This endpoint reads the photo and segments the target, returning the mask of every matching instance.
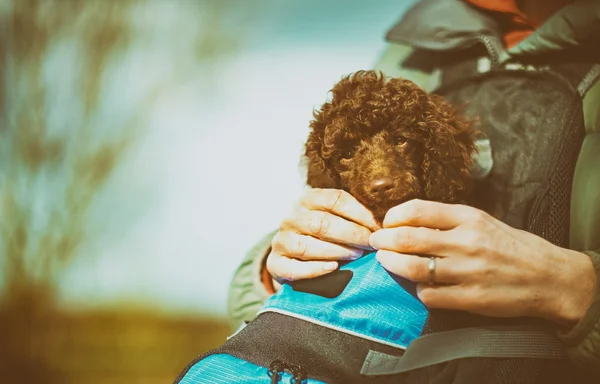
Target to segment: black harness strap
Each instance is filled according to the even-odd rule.
[[[368,376],[385,375],[401,373],[458,359],[478,357],[562,359],[566,357],[564,346],[552,333],[537,329],[509,326],[498,326],[483,328],[467,328],[430,334],[419,337],[412,342],[402,356],[394,356],[375,351],[370,351],[363,364],[361,374]]]

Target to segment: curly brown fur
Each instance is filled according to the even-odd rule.
[[[308,171],[307,184],[315,188],[333,188],[346,190],[373,212],[380,222],[389,208],[408,200],[418,198],[450,203],[456,203],[464,199],[470,188],[469,166],[472,162],[471,154],[475,151],[472,125],[464,119],[447,103],[438,96],[426,93],[409,80],[385,77],[382,73],[373,71],[359,71],[343,78],[331,91],[332,98],[315,112],[305,150]]]

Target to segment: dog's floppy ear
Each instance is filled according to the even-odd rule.
[[[339,188],[339,178],[337,174],[327,166],[326,161],[324,158],[322,149],[323,141],[322,131],[313,129],[310,133],[305,148],[305,157],[307,172],[307,183],[310,187],[317,188]]]
[[[459,203],[469,191],[472,185],[472,179],[469,172],[473,162],[472,156],[475,151],[474,136],[471,122],[458,115],[454,108],[440,97],[435,95],[428,95],[425,121],[428,137],[424,141],[424,158],[422,167],[425,195],[425,199],[449,203]]]

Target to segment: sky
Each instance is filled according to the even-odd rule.
[[[175,312],[189,312],[225,316],[228,287],[234,272],[248,250],[263,236],[276,228],[305,188],[304,174],[299,164],[312,112],[326,99],[328,90],[344,75],[357,70],[371,68],[385,47],[384,35],[412,2],[407,0],[303,0],[234,0],[219,24],[226,28],[236,49],[195,68],[186,67],[186,75],[159,96],[153,108],[147,112],[146,134],[135,146],[100,198],[94,216],[97,239],[90,244],[60,279],[61,299],[65,305],[94,307],[116,302],[134,302]],[[127,101],[139,98],[148,84],[177,74],[181,58],[171,44],[185,47],[186,31],[201,27],[202,15],[189,15],[179,1],[156,4],[139,20],[143,27],[154,32],[160,42],[146,47],[114,71],[112,92],[106,92],[108,114],[126,110]]]

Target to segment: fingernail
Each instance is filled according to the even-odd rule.
[[[376,232],[372,234],[371,234],[369,238],[369,244],[372,248],[376,249],[375,243],[376,241]]]
[[[326,263],[324,267],[325,270],[328,271],[332,271],[336,270],[338,266],[337,262],[332,262],[330,263]]]
[[[352,250],[352,251],[349,258],[351,260],[355,260],[359,258],[363,255],[363,250],[359,249],[355,249],[357,250]]]

